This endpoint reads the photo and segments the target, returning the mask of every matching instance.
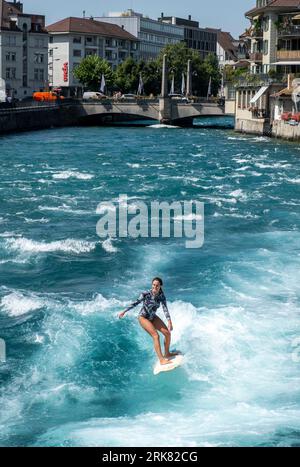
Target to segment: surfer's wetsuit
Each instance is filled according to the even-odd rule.
[[[139,298],[126,309],[125,312],[126,313],[138,305],[143,302],[143,307],[139,313],[139,317],[143,317],[149,320],[149,321],[153,321],[156,316],[156,313],[161,304],[165,315],[167,320],[171,320],[167,305],[166,298],[162,289],[156,297],[151,290],[141,294]]]

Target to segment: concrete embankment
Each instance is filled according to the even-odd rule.
[[[56,105],[46,104],[38,106],[9,108],[10,109],[0,109],[0,134],[19,131],[26,131],[50,128],[53,127],[61,127],[75,125],[78,123],[80,116],[80,105],[64,104]]]
[[[300,125],[296,124],[292,125],[287,122],[279,120],[275,121],[271,125],[268,121],[260,120],[236,119],[235,126],[235,131],[241,133],[264,136],[270,136],[287,140],[292,141],[300,141]]]
[[[265,119],[259,120],[236,119],[235,124],[235,131],[248,134],[261,135],[265,135],[270,136],[271,134],[271,127],[269,122],[264,120]]]

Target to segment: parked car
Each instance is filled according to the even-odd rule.
[[[173,98],[171,99],[179,100],[179,101],[187,103],[190,102],[188,98],[184,95],[183,94],[179,94],[173,93],[175,94],[170,94],[167,96]]]
[[[137,99],[137,95],[133,94],[123,94],[121,97],[122,100],[135,100]]]
[[[103,93],[99,92],[96,92],[88,91],[83,93],[83,100],[97,100],[106,98],[106,97]]]

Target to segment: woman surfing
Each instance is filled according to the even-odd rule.
[[[167,305],[166,298],[162,289],[163,281],[159,277],[153,279],[152,284],[152,288],[150,291],[142,293],[137,301],[133,303],[124,311],[119,314],[120,319],[124,318],[127,312],[134,308],[138,305],[143,302],[143,306],[138,316],[139,322],[142,327],[153,339],[154,347],[161,365],[167,365],[171,363],[170,358],[175,357],[179,352],[170,352],[171,334],[173,327]],[[157,311],[161,304],[168,323],[168,328],[165,324],[156,314]],[[164,356],[162,353],[159,336],[158,332],[162,333],[165,339],[164,344],[165,352]]]

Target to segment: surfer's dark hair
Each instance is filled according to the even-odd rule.
[[[152,285],[154,281],[158,281],[160,284],[162,288],[163,285],[163,280],[161,278],[157,277],[155,277],[152,281]]]

